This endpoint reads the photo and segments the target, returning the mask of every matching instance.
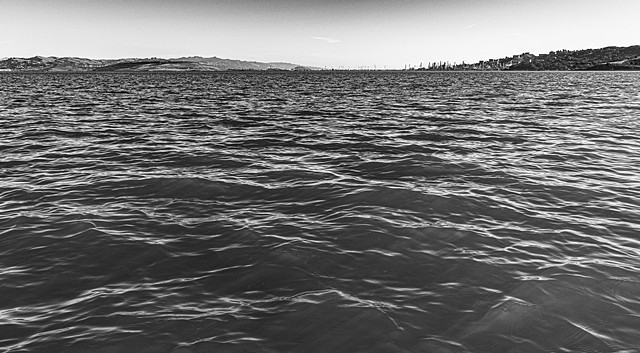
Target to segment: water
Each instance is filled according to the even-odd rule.
[[[640,75],[636,73],[232,73],[184,74],[0,74],[0,352],[350,352],[640,352]]]

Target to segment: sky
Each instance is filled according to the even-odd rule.
[[[0,0],[0,57],[67,56],[94,58],[127,58],[203,56],[266,62],[286,62],[328,68],[401,68],[437,61],[473,62],[528,52],[538,54],[561,49],[571,50],[640,44],[639,24],[640,0],[303,0]]]

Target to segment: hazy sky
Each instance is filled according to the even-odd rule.
[[[325,67],[401,67],[442,60],[471,62],[526,52],[537,54],[559,49],[597,48],[611,45],[622,46],[640,44],[639,24],[640,0],[369,0],[145,0],[0,0],[0,57],[61,56],[76,56],[93,58],[206,56],[261,61],[283,61]]]

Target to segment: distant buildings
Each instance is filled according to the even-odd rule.
[[[629,59],[627,62],[628,65],[635,65],[640,66],[640,56],[632,59]]]
[[[551,51],[547,54],[534,55],[528,52],[504,58],[483,60],[473,64],[453,64],[441,62],[429,64],[427,70],[445,71],[454,70],[525,70],[529,71],[550,70],[601,70],[605,69],[618,70],[636,70],[640,68],[640,45],[626,47],[608,47],[597,49],[589,49],[572,51],[564,49],[556,51]]]

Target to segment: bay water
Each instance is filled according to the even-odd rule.
[[[156,352],[179,353],[234,352],[640,352],[640,73],[615,72],[261,72],[213,73],[4,73],[0,74],[0,352]]]

